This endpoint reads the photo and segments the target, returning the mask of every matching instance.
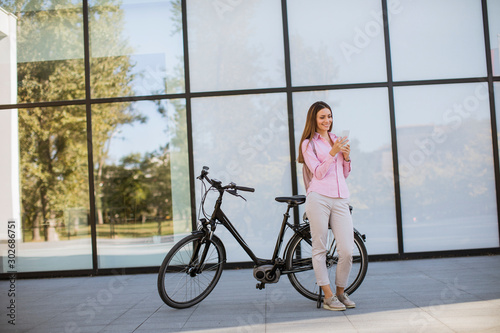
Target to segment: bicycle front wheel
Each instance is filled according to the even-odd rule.
[[[287,270],[290,271],[288,278],[295,289],[304,296],[312,300],[317,300],[319,295],[319,288],[316,283],[316,280],[312,265],[312,251],[310,231],[308,230],[303,233],[306,237],[297,234],[290,242],[285,261]],[[354,236],[353,263],[345,292],[350,295],[360,286],[366,274],[368,265],[368,259],[367,252],[361,237],[355,231]],[[335,270],[338,260],[338,254],[336,250],[336,246],[332,231],[329,229],[328,242],[328,251],[326,259],[327,268],[330,281],[335,281]]]
[[[209,295],[216,285],[222,273],[224,263],[226,259],[224,246],[219,238],[213,235],[211,240],[206,239],[202,233],[187,236],[177,243],[169,252],[166,256],[160,268],[157,283],[159,295],[166,304],[175,308],[185,308],[190,307],[200,302]],[[205,254],[205,260],[201,261]]]

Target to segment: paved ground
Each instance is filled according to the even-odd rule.
[[[471,257],[383,262],[370,263],[367,276],[362,285],[351,297],[357,304],[357,308],[341,312],[334,312],[316,308],[316,304],[297,293],[285,277],[277,284],[267,286],[265,290],[256,290],[251,270],[224,270],[221,280],[211,295],[197,306],[183,310],[172,309],[165,305],[156,293],[156,274],[110,276],[27,280],[16,280],[12,287],[8,281],[0,281],[1,308],[0,331],[5,332],[167,332],[411,332],[500,332],[500,256]],[[8,289],[15,286],[15,326],[9,324],[9,302]]]

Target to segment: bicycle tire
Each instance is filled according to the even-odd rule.
[[[319,288],[317,285],[312,265],[310,231],[308,227],[302,234],[297,234],[290,240],[285,259],[286,270],[291,272],[287,275],[293,287],[301,294],[307,298],[316,301],[319,295]],[[366,275],[368,264],[368,257],[365,245],[359,234],[355,232],[354,239],[353,264],[345,292],[350,295],[360,286]],[[330,281],[334,281],[336,263],[338,259],[334,243],[333,233],[329,229],[328,245],[334,244],[330,247],[334,250],[333,254],[327,253],[327,267]],[[308,235],[305,239],[303,235]]]
[[[168,253],[163,261],[159,271],[157,284],[159,295],[164,302],[171,307],[180,309],[190,307],[200,302],[209,295],[219,281],[226,258],[225,250],[222,241],[213,234],[210,241],[204,237],[204,233],[196,233],[188,236],[179,241]],[[207,255],[200,271],[195,270],[203,250],[208,246]],[[200,245],[198,255],[194,256],[193,253],[197,245]]]

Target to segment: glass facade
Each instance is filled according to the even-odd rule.
[[[461,0],[442,0],[436,1],[428,0],[418,1],[405,0],[392,2],[399,4],[389,16],[389,24],[393,77],[395,81],[442,79],[476,77],[486,77],[486,62],[481,1]]]
[[[20,1],[8,1],[5,7],[2,0],[0,6],[16,18],[17,28],[10,33],[16,33],[17,67],[17,79],[18,83],[17,96],[17,103],[41,102],[83,99],[85,95],[85,77],[83,31],[83,9],[81,1],[61,1],[61,3],[55,3],[51,1],[30,2],[21,7]]]
[[[9,272],[7,242],[15,237],[18,252],[15,270],[20,273],[131,268],[159,266],[166,252],[197,225],[200,183],[195,179],[204,165],[209,166],[211,177],[257,189],[244,195],[247,201],[228,196],[222,208],[258,257],[270,257],[285,207],[273,197],[304,193],[301,165],[295,161],[307,110],[317,99],[330,103],[334,112],[334,133],[350,130],[353,167],[348,179],[355,227],[367,237],[368,254],[399,258],[416,253],[464,250],[486,251],[499,248],[498,192],[499,184],[500,109],[499,0],[364,0],[353,3],[342,1],[257,0],[241,1],[164,0],[0,1],[0,185],[0,273]],[[250,261],[248,256],[222,227],[217,232],[225,244],[229,263]],[[17,227],[14,235],[8,233],[9,220]],[[210,209],[214,198],[208,197],[206,209]]]
[[[85,107],[78,105],[59,107],[43,107],[19,110],[17,116],[18,127],[11,130],[17,130],[19,152],[18,157],[18,175],[21,211],[19,216],[8,216],[20,221],[16,234],[18,238],[17,247],[17,270],[21,272],[39,271],[88,269],[92,268],[92,259],[89,192],[87,146],[87,134],[85,116]],[[3,266],[5,272],[8,266]]]
[[[189,183],[187,151],[185,104],[183,100],[159,100],[122,103],[98,104],[92,108],[94,174],[96,205],[97,244],[99,267],[104,268],[154,266],[161,262],[164,255],[170,248],[176,236],[183,235],[191,231],[191,219],[189,207]]]
[[[217,1],[192,0],[187,2],[188,38],[191,88],[193,92],[281,87],[285,86],[285,76],[281,11],[281,1],[275,0],[228,1],[226,3]]]
[[[184,77],[181,8],[170,1],[149,1],[143,2],[131,0],[119,1],[95,1],[89,1],[89,18],[91,66],[90,64],[92,97],[96,98],[107,97],[118,97],[136,95],[152,95],[176,93],[184,92],[183,75]],[[115,85],[118,78],[121,84]]]
[[[332,1],[328,0],[304,2],[299,0],[287,1],[289,30],[292,85],[297,86],[322,85],[329,84],[379,82],[387,81],[382,10],[380,1],[365,0],[356,2],[346,1]]]
[[[331,91],[298,92],[293,95],[294,110],[307,110],[314,100],[327,100],[334,111],[334,120],[332,132],[341,135],[344,130],[349,130],[349,138],[351,146],[352,170],[348,178],[348,183],[351,196],[351,204],[354,208],[353,213],[353,220],[356,228],[370,236],[370,241],[366,243],[367,249],[370,254],[397,253],[397,236],[394,191],[394,183],[390,129],[389,106],[387,88],[366,88],[362,89],[346,89]],[[294,124],[305,124],[306,112],[296,112],[294,116]],[[295,127],[295,144],[298,149],[303,128]],[[298,164],[299,179],[302,179],[302,167]],[[305,191],[301,180],[299,194]]]
[[[275,196],[286,196],[292,193],[290,167],[290,150],[288,142],[288,121],[286,109],[286,95],[281,93],[222,97],[198,98],[193,100],[192,117],[197,119],[193,124],[193,142],[194,170],[198,174],[204,165],[210,166],[210,175],[226,184],[232,181],[239,185],[256,188],[254,193],[241,193],[247,200],[246,202],[236,197],[226,196],[223,207],[225,212],[257,256],[264,257],[272,254],[286,205],[275,202]],[[227,246],[228,261],[248,261],[248,256],[225,229],[221,227],[217,231]],[[207,202],[206,207],[211,209],[215,201]]]
[[[395,91],[396,120],[398,140],[399,165],[401,189],[404,247],[406,252],[416,252],[487,247],[498,247],[499,243],[490,113],[487,83],[468,83],[467,84],[431,85],[412,87],[397,87]]]
[[[500,40],[500,19],[499,15],[495,15],[500,11],[500,2],[495,0],[488,0],[487,3],[488,15],[489,29],[489,33],[490,49],[492,60],[492,67],[493,75],[500,76],[500,54],[499,50]]]

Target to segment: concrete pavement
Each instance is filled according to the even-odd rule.
[[[0,332],[32,332],[36,333],[79,332],[316,332],[500,332],[500,256],[467,257],[383,262],[370,262],[367,275],[362,285],[351,297],[357,304],[357,308],[339,312],[316,309],[316,304],[300,295],[290,284],[287,277],[283,276],[278,284],[268,285],[261,291],[254,288],[257,282],[249,269],[224,271],[220,280],[212,294],[199,304],[191,308],[180,310],[170,308],[161,301],[156,288],[156,274],[121,275],[89,277],[15,280],[15,325],[9,324],[10,302],[8,291],[13,287],[9,281],[0,281],[1,303]]]

